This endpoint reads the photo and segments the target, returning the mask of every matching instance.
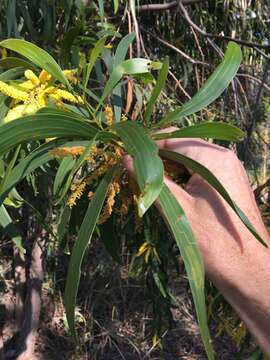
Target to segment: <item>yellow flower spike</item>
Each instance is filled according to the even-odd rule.
[[[21,104],[16,106],[8,111],[7,115],[3,118],[3,122],[6,123],[8,122],[16,119],[23,116],[35,114],[39,107],[37,104],[33,103],[34,104]]]
[[[21,88],[23,89],[21,90],[32,90],[36,87],[35,86],[31,80],[28,80],[26,81],[17,85]]]
[[[36,97],[36,100],[40,108],[45,107],[47,104],[46,98],[44,92],[39,93]]]
[[[63,73],[67,79],[71,82],[75,84],[79,81],[78,80],[75,75],[77,73],[77,69],[72,69],[70,70],[63,70]]]
[[[73,184],[71,187],[72,194],[70,196],[67,201],[67,205],[71,208],[75,205],[76,205],[77,200],[81,198],[81,196],[82,196],[87,184],[86,183],[85,181],[80,182],[82,183],[77,184]]]
[[[52,77],[47,71],[43,70],[42,70],[39,75],[39,79],[40,83],[44,84],[45,83],[49,82],[52,78]]]
[[[113,123],[113,112],[112,107],[107,105],[105,108],[105,117],[107,121],[107,123],[110,127]]]
[[[103,209],[98,221],[98,224],[102,224],[106,222],[108,220],[112,213],[113,207],[115,203],[115,197],[120,190],[120,186],[118,182],[114,182],[109,185],[107,199],[105,207]]]
[[[142,255],[147,249],[149,245],[147,242],[144,242],[140,247],[136,255],[137,257]]]
[[[83,103],[83,99],[79,96],[75,96],[69,92],[65,90],[60,89],[56,89],[55,93],[55,98],[59,99],[60,100],[66,100],[73,103]]]
[[[80,146],[72,146],[74,147],[69,147],[55,148],[51,150],[49,152],[51,156],[61,158],[61,157],[72,156],[78,156],[82,154],[84,152],[85,148],[86,147]]]
[[[15,99],[18,100],[26,102],[28,100],[29,96],[26,91],[19,90],[1,81],[0,82],[0,92],[4,93],[3,94]]]
[[[37,86],[41,83],[40,82],[39,78],[35,75],[33,71],[28,69],[29,70],[26,70],[24,74],[26,78],[32,82],[33,84],[33,85]]]

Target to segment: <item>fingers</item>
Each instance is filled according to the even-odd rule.
[[[164,179],[164,183],[167,185],[170,190],[174,195],[181,205],[183,207],[184,211],[190,211],[192,205],[194,200],[192,196],[182,188],[178,185],[169,177],[165,175]],[[126,155],[123,159],[123,164],[124,166],[127,170],[130,176],[134,177],[133,159],[130,155]],[[156,205],[159,209],[160,210],[158,202],[156,202]]]

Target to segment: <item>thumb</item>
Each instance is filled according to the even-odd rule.
[[[187,216],[192,212],[192,210],[194,203],[194,198],[180,186],[173,181],[169,176],[165,175],[164,178],[164,182],[175,197],[183,209]],[[126,155],[123,159],[123,165],[127,170],[130,176],[134,177],[134,173],[133,160],[131,156],[130,155]],[[161,210],[158,201],[156,201],[155,204],[159,210]]]

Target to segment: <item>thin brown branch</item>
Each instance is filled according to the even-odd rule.
[[[270,49],[270,45],[254,43],[255,42],[250,42],[245,40],[234,38],[227,36],[220,35],[209,33],[201,29],[198,25],[194,23],[190,17],[188,12],[185,7],[183,1],[179,0],[178,5],[184,18],[190,26],[192,26],[194,30],[201,34],[203,36],[208,38],[223,39],[221,40],[233,41],[239,44],[249,47],[255,48],[259,48]]]
[[[258,198],[263,190],[268,187],[270,186],[270,177],[265,183],[259,186],[254,190],[254,194],[256,198]]]
[[[163,44],[167,47],[175,51],[188,61],[194,65],[198,65],[209,66],[209,64],[201,61],[196,60],[191,57],[181,50],[155,34],[154,34],[149,31],[142,28],[141,30],[157,40]]]
[[[180,91],[184,93],[185,96],[189,99],[191,99],[191,97],[186,91],[183,87],[180,82],[173,73],[169,70],[169,74],[174,80],[176,82],[176,86],[179,87]]]
[[[236,77],[243,77],[251,80],[261,85],[264,89],[265,90],[270,93],[270,85],[269,87],[266,83],[262,82],[262,80],[255,77],[249,74],[243,73],[237,73]]]
[[[137,7],[137,10],[141,12],[144,11],[160,11],[169,10],[177,7],[178,5],[178,1],[172,1],[168,3],[158,4],[144,4]],[[183,0],[183,4],[186,5],[191,5],[196,3],[205,2],[205,0]]]

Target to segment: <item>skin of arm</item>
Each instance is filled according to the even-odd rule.
[[[184,190],[169,178],[165,177],[165,182],[182,206],[191,225],[195,236],[198,242],[204,262],[206,274],[236,311],[247,326],[265,355],[270,356],[270,247],[266,248],[257,241],[229,206],[213,188],[197,174],[192,174]],[[237,205],[242,209],[265,242],[270,244],[270,238],[264,225],[245,171],[241,163],[232,151],[199,139],[171,139],[156,142],[160,148],[175,151],[187,156],[207,167],[218,179],[223,185]],[[123,161],[128,170],[132,172],[132,160],[128,157]],[[163,130],[166,132],[176,130],[171,128]]]

